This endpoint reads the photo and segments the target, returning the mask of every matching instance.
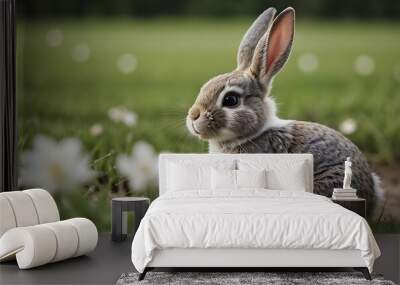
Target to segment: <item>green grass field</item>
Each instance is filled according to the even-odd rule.
[[[251,23],[251,19],[229,20],[188,20],[159,19],[146,21],[109,19],[103,20],[78,20],[28,22],[21,21],[18,30],[18,96],[20,135],[19,148],[23,150],[29,148],[33,135],[43,133],[59,139],[72,136],[80,138],[91,155],[94,169],[107,175],[107,182],[95,186],[97,194],[79,193],[70,193],[69,202],[62,206],[64,217],[78,213],[93,218],[101,228],[107,228],[109,216],[108,202],[109,190],[115,187],[121,180],[114,167],[116,154],[130,152],[133,143],[139,139],[148,141],[159,151],[184,152],[207,152],[207,145],[189,137],[183,123],[186,112],[194,100],[201,85],[214,75],[232,70],[235,66],[236,50],[243,34]],[[352,118],[357,122],[357,130],[349,136],[368,156],[372,163],[395,163],[400,161],[400,23],[314,22],[301,22],[297,24],[294,48],[291,57],[284,70],[276,78],[272,94],[279,103],[279,113],[282,118],[317,121],[337,129],[345,119]],[[121,105],[136,112],[139,117],[138,125],[132,128],[110,121],[107,115],[108,108]],[[375,68],[370,76],[361,76],[353,70],[354,61],[360,55],[368,55],[375,63]],[[122,74],[115,65],[119,56],[131,52],[137,59],[137,69],[129,74]],[[318,67],[315,72],[305,73],[298,68],[298,60],[304,53],[312,53],[318,58]],[[85,44],[91,49],[88,61],[81,63],[71,60],[71,49],[78,44]],[[60,29],[64,35],[64,40],[59,47],[49,47],[46,41],[46,33],[52,29]],[[97,137],[91,136],[88,130],[95,122],[104,125],[104,133]],[[154,197],[154,190],[149,190],[149,195]]]

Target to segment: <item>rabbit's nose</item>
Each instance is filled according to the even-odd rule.
[[[189,117],[194,121],[198,119],[200,116],[200,109],[195,107],[196,108],[192,108],[189,113]]]

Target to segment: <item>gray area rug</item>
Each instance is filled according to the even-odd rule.
[[[116,284],[119,285],[128,285],[141,284],[139,285],[154,284],[160,285],[167,284],[175,285],[194,284],[232,285],[239,284],[274,284],[284,285],[301,284],[325,284],[329,285],[362,284],[396,285],[392,281],[384,280],[382,276],[378,275],[372,275],[373,281],[366,280],[361,273],[357,272],[148,272],[144,280],[138,281],[138,273],[132,273],[122,274]]]

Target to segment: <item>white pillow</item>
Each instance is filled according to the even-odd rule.
[[[210,189],[209,179],[208,179],[210,168],[206,167],[201,167],[190,165],[186,166],[181,164],[170,163],[168,167],[168,189],[172,191],[181,191],[197,189]]]
[[[267,172],[264,168],[263,170],[250,170],[252,171],[244,170],[236,170],[236,177],[237,187],[238,189],[243,188],[267,188]]]
[[[203,162],[199,163],[198,161],[182,160],[176,160],[174,161],[169,161],[167,164],[167,191],[174,191],[197,190],[211,190],[211,168],[222,169],[234,169],[237,161],[231,160],[222,160]]]
[[[293,160],[288,157],[288,159],[283,159],[271,161],[259,160],[256,159],[252,160],[238,160],[238,169],[242,170],[246,170],[267,169],[267,189],[279,190],[300,191],[306,191],[310,182],[307,178],[309,170],[305,161],[297,161]]]
[[[274,170],[269,170],[267,174],[268,178],[268,184],[269,188],[276,190],[280,190],[299,191],[306,192],[307,186],[307,182],[306,178],[304,174],[304,164],[299,164],[294,167],[291,171],[285,172]]]
[[[211,173],[211,186],[213,190],[239,190],[243,188],[267,188],[267,181],[266,170],[253,170],[249,171],[243,170],[228,170],[218,169],[212,168]]]
[[[212,190],[217,190],[221,189],[228,190],[236,190],[236,170],[232,170],[226,169],[228,170],[212,168],[211,171],[211,186]]]

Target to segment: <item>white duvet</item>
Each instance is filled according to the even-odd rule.
[[[141,273],[152,258],[155,249],[176,248],[247,248],[332,249],[359,249],[367,267],[372,271],[374,260],[380,255],[380,251],[373,236],[369,226],[365,219],[354,213],[332,202],[327,198],[319,195],[303,192],[250,189],[216,194],[194,191],[171,192],[163,195],[154,201],[141,222],[132,244],[132,261],[136,269]]]

